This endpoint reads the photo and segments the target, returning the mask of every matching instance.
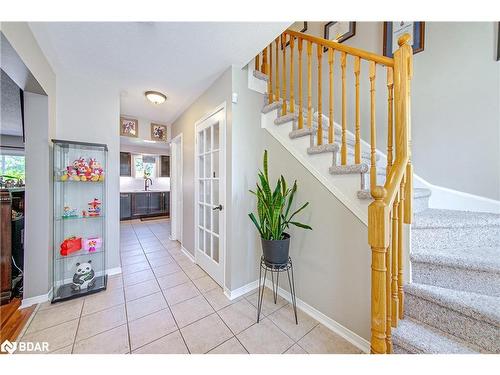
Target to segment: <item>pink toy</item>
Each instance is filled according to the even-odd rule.
[[[90,237],[92,238],[87,238],[83,240],[83,248],[89,252],[94,252],[102,247],[102,238],[98,237]]]

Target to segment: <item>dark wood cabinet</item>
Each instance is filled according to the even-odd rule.
[[[138,217],[145,216],[149,214],[149,193],[135,193],[133,194],[132,195],[132,217]]]
[[[170,156],[164,155],[160,155],[160,170],[159,177],[170,177]]]
[[[125,152],[120,152],[120,176],[128,176],[130,177],[132,173],[131,163],[132,157],[131,158],[131,153]]]
[[[165,216],[169,214],[169,192],[139,192],[135,193],[120,193],[120,219],[123,220],[134,219],[152,216]]]
[[[129,193],[120,193],[120,220],[126,220],[131,218],[132,207],[131,206],[131,194]]]

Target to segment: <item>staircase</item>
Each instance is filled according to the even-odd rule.
[[[328,176],[335,177],[335,182],[342,185],[344,180],[358,181],[353,192],[358,200],[370,204],[368,221],[372,251],[372,353],[500,353],[500,214],[429,209],[431,190],[413,187],[409,155],[401,151],[393,158],[393,137],[396,150],[406,149],[397,143],[410,135],[401,129],[393,132],[390,120],[387,157],[375,149],[374,124],[372,120],[372,137],[369,144],[360,140],[358,123],[354,132],[347,131],[345,124],[339,125],[323,114],[320,102],[315,109],[311,106],[309,73],[309,91],[307,108],[295,103],[292,89],[288,95],[285,87],[280,99],[279,81],[273,92],[272,75],[272,43],[263,53],[262,68],[256,59],[255,77],[265,82],[268,88],[264,99],[263,116],[271,116],[282,134],[287,133],[296,152],[306,147],[308,159],[322,158],[324,181],[328,181]],[[278,43],[285,46],[289,35],[292,56],[295,38],[299,41],[316,42],[323,51],[323,46],[342,50],[342,45],[287,30],[276,42],[276,56],[278,56]],[[403,219],[406,224],[411,223],[413,213],[410,254],[412,282],[404,284],[402,278],[404,247]],[[389,119],[392,119],[392,78],[388,75],[389,99]],[[411,58],[402,51],[398,56],[403,61],[410,60],[404,76],[411,76]],[[290,85],[294,88],[293,63],[290,59]],[[399,110],[409,114],[409,105],[403,104]],[[407,121],[395,111],[396,121]],[[267,67],[267,49],[271,62],[271,68]],[[403,87],[399,92],[409,93],[409,88]],[[299,74],[299,93],[303,83]],[[275,84],[280,71],[276,67]],[[330,87],[333,78],[330,67]],[[353,51],[362,57],[364,52]],[[321,79],[321,62],[318,73]],[[341,61],[345,66],[345,54]],[[321,56],[318,47],[318,62]],[[310,45],[308,52],[310,65]],[[284,51],[282,61],[286,61]]]

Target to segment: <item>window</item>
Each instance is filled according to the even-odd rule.
[[[0,154],[0,175],[7,177],[12,177],[25,180],[25,156],[16,155]]]
[[[156,177],[156,158],[151,156],[143,155],[134,155],[134,162],[135,178]]]

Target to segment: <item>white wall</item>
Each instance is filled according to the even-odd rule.
[[[57,85],[58,104],[57,111],[57,117],[58,125],[56,135],[57,139],[108,144],[108,164],[106,173],[107,187],[106,227],[107,243],[107,265],[108,269],[120,267],[119,248],[119,155],[120,146],[119,127],[120,106],[118,90],[100,82],[96,82],[86,77],[71,76],[62,73],[58,76]]]
[[[30,298],[47,294],[51,286],[52,252],[52,192],[51,145],[50,140],[55,135],[56,123],[56,75],[38,45],[27,23],[23,22],[1,22],[0,28],[25,65],[31,72],[48,96],[44,98],[26,93],[26,143],[25,147],[26,159],[26,191],[25,266],[24,299]]]

